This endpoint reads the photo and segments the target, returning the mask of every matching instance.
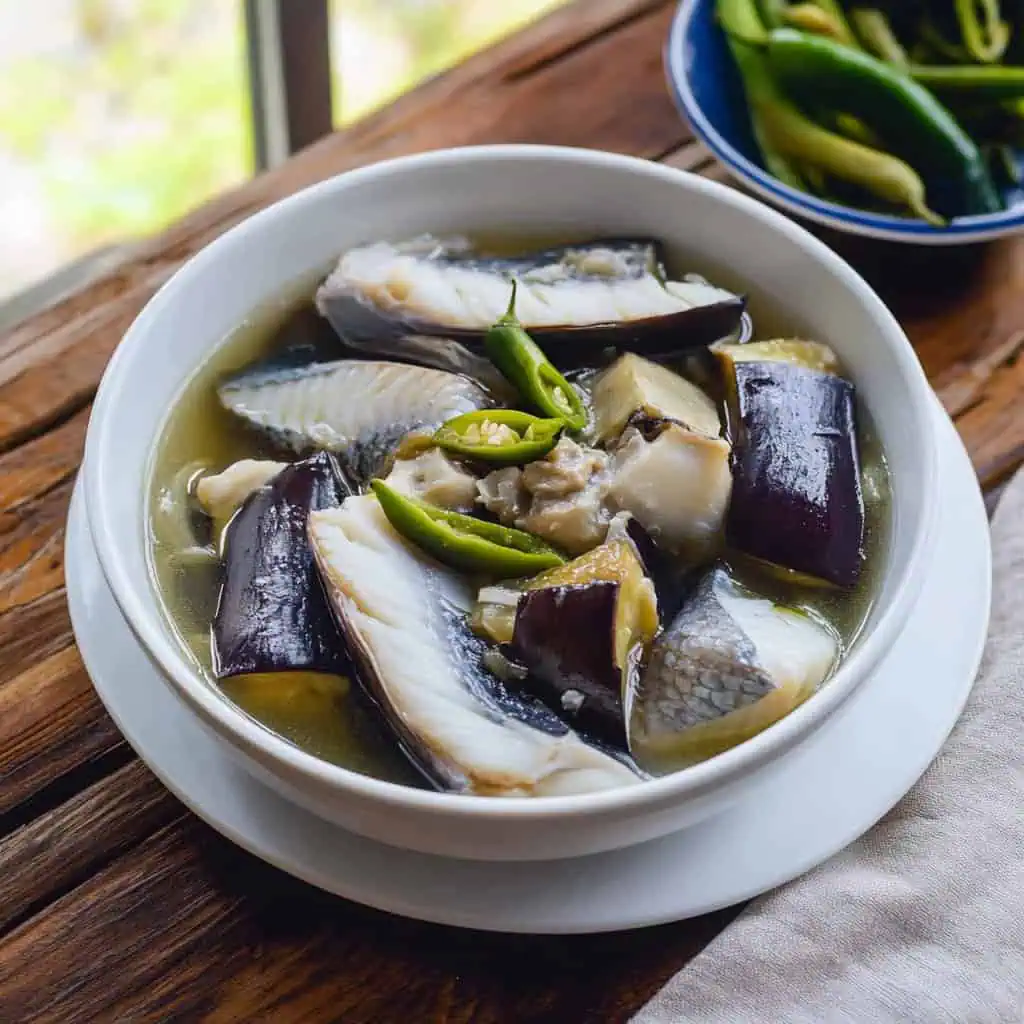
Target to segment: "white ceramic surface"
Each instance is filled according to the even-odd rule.
[[[760,203],[716,183],[650,162],[589,151],[545,147],[499,146],[437,152],[379,164],[340,176],[287,199],[242,223],[189,261],[146,307],[120,344],[100,384],[87,437],[84,485],[99,561],[126,621],[177,693],[250,770],[288,797],[360,834],[424,852],[492,859],[543,859],[597,852],[664,835],[721,810],[750,786],[767,783],[777,759],[811,735],[854,691],[893,644],[918,594],[930,554],[930,524],[935,508],[936,454],[930,392],[915,355],[897,323],[861,278],[811,235]],[[184,382],[211,349],[258,305],[326,263],[343,248],[374,238],[403,238],[425,231],[492,231],[503,228],[535,233],[652,234],[662,238],[692,267],[729,286],[756,289],[756,298],[789,309],[793,331],[828,340],[846,362],[885,447],[894,480],[892,544],[877,601],[864,635],[829,685],[786,719],[734,750],[670,777],[611,792],[539,800],[478,798],[414,790],[363,777],[305,754],[243,715],[191,668],[157,608],[147,567],[144,529],[147,470],[163,419]]]
[[[356,901],[410,917],[480,929],[529,932],[592,932],[638,927],[692,916],[745,900],[811,869],[862,834],[906,792],[940,748],[967,698],[976,672],[987,627],[991,568],[985,512],[968,459],[945,415],[944,422],[938,537],[946,557],[933,561],[922,597],[895,646],[863,689],[801,750],[785,757],[773,788],[681,833],[612,853],[548,863],[492,864],[414,854],[359,838],[294,806],[250,778],[176,701],[127,628],[99,570],[77,487],[68,528],[66,567],[71,614],[81,653],[102,700],[131,744],[160,779],[197,814],[248,851],[313,884]]]

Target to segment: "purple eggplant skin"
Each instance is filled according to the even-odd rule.
[[[857,584],[863,564],[865,518],[855,417],[855,390],[852,384],[839,376],[779,362],[740,362],[733,365],[736,387],[730,410],[730,431],[733,436],[733,491],[726,524],[726,542],[741,553],[847,588]]]
[[[691,350],[703,348],[723,339],[744,334],[747,320],[745,297],[738,297],[669,314],[630,321],[577,326],[530,327],[528,332],[560,371],[607,364],[621,352],[632,351],[655,360],[672,358]],[[366,357],[379,356],[435,367],[477,378],[482,375],[484,329],[450,327],[414,318],[400,318],[379,309],[353,295],[344,294],[323,298],[324,313],[345,346]]]
[[[584,585],[556,586],[527,592],[519,599],[510,651],[515,660],[529,672],[518,688],[533,695],[580,732],[623,752],[629,750],[623,707],[623,673],[615,663],[614,640],[619,583],[607,581],[595,581]],[[638,681],[640,649],[638,645],[625,672],[630,688]]]
[[[271,482],[250,495],[228,526],[225,535],[222,586],[212,628],[213,671],[219,680],[245,674],[304,671],[343,675],[350,671],[346,648],[324,594],[307,537],[307,522],[310,511],[338,506],[352,491],[332,454],[323,451],[283,469]]]

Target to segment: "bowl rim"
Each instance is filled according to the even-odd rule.
[[[187,260],[148,302],[126,332],[108,364],[97,390],[86,438],[83,466],[87,514],[99,562],[115,599],[133,633],[180,698],[223,739],[273,772],[272,764],[321,787],[398,809],[491,820],[527,819],[552,821],[624,810],[635,811],[674,803],[710,792],[777,759],[810,736],[846,701],[889,649],[917,598],[934,529],[938,455],[932,408],[934,397],[908,339],[883,302],[851,266],[806,230],[764,204],[725,185],[652,161],[583,148],[517,144],[456,147],[394,158],[341,173],[279,200],[229,229]],[[105,479],[116,470],[118,396],[134,394],[125,370],[134,351],[145,347],[152,324],[172,313],[180,291],[250,236],[289,219],[293,212],[369,180],[382,180],[469,161],[485,169],[511,161],[580,163],[663,181],[727,204],[771,226],[824,265],[864,304],[879,324],[907,387],[912,427],[921,443],[921,516],[901,580],[897,580],[892,599],[826,685],[794,711],[753,738],[709,760],[639,785],[576,795],[497,798],[418,789],[361,774],[307,753],[245,714],[198,674],[168,633],[150,578],[135,578],[122,554],[123,527],[106,498]],[[145,544],[145,522],[131,524],[140,543]]]
[[[1024,204],[1000,212],[956,218],[947,227],[938,227],[919,220],[874,213],[816,197],[787,185],[750,160],[725,139],[707,116],[694,95],[684,59],[691,23],[703,6],[715,0],[680,0],[673,19],[663,52],[663,62],[670,91],[677,106],[689,122],[695,134],[730,171],[760,197],[789,211],[841,232],[882,240],[929,246],[965,245],[993,240],[1024,229]]]

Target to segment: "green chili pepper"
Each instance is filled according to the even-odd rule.
[[[403,495],[380,480],[372,480],[371,486],[388,520],[397,532],[444,564],[464,571],[491,574],[506,578],[528,576],[565,563],[566,559],[556,550],[531,534],[436,507],[415,498]]]
[[[1024,67],[1012,66],[944,65],[930,66],[914,65],[908,70],[915,81],[951,101],[962,99],[966,101],[1006,100],[1024,97]]]
[[[854,115],[876,132],[893,155],[915,163],[925,182],[931,206],[948,216],[996,212],[1004,207],[978,148],[952,115],[929,91],[906,75],[863,52],[854,51],[831,40],[783,28],[771,32],[766,50],[768,65],[782,88],[798,102],[826,103]]]
[[[941,225],[945,222],[927,207],[923,182],[914,170],[902,160],[828,131],[809,119],[782,94],[768,69],[764,50],[757,47],[758,39],[768,39],[751,0],[718,0],[717,13],[740,67],[751,117],[759,128],[757,140],[760,146],[762,140],[783,158],[797,166],[816,168],[829,177],[853,184],[888,203],[905,209],[933,224]],[[741,40],[751,40],[751,46]]]
[[[518,410],[479,410],[458,416],[444,423],[434,434],[433,440],[441,448],[462,456],[497,465],[517,465],[540,459],[554,447],[566,423],[560,418],[543,419]]]
[[[547,416],[561,419],[571,430],[581,430],[587,423],[587,414],[579,395],[549,361],[540,348],[525,331],[514,314],[517,285],[513,280],[511,299],[506,313],[486,333],[484,341],[487,353],[498,368],[528,401]]]

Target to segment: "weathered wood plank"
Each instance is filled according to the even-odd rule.
[[[683,961],[727,921],[729,914],[712,915],[695,924],[656,929],[629,935],[563,939],[493,936],[421,925],[366,911],[303,886],[246,856],[190,818],[158,833],[0,940],[0,1020],[201,1020],[219,1022],[247,1020],[389,1022],[438,1020],[486,1022],[623,1021]]]
[[[34,663],[0,685],[0,812],[0,835],[24,819],[17,813],[19,806],[37,800],[48,788],[65,797],[93,780],[87,768],[104,758],[113,766],[119,759],[114,752],[121,751],[120,762],[130,757],[125,743],[97,697],[74,646],[68,645]],[[55,592],[54,598],[63,607],[63,592]],[[72,787],[68,793],[68,777],[78,775],[70,780]],[[11,645],[0,648],[7,653]],[[56,646],[50,638],[47,646]]]
[[[0,840],[0,935],[90,876],[119,855],[132,848],[164,825],[187,814],[182,807],[137,759]]]

